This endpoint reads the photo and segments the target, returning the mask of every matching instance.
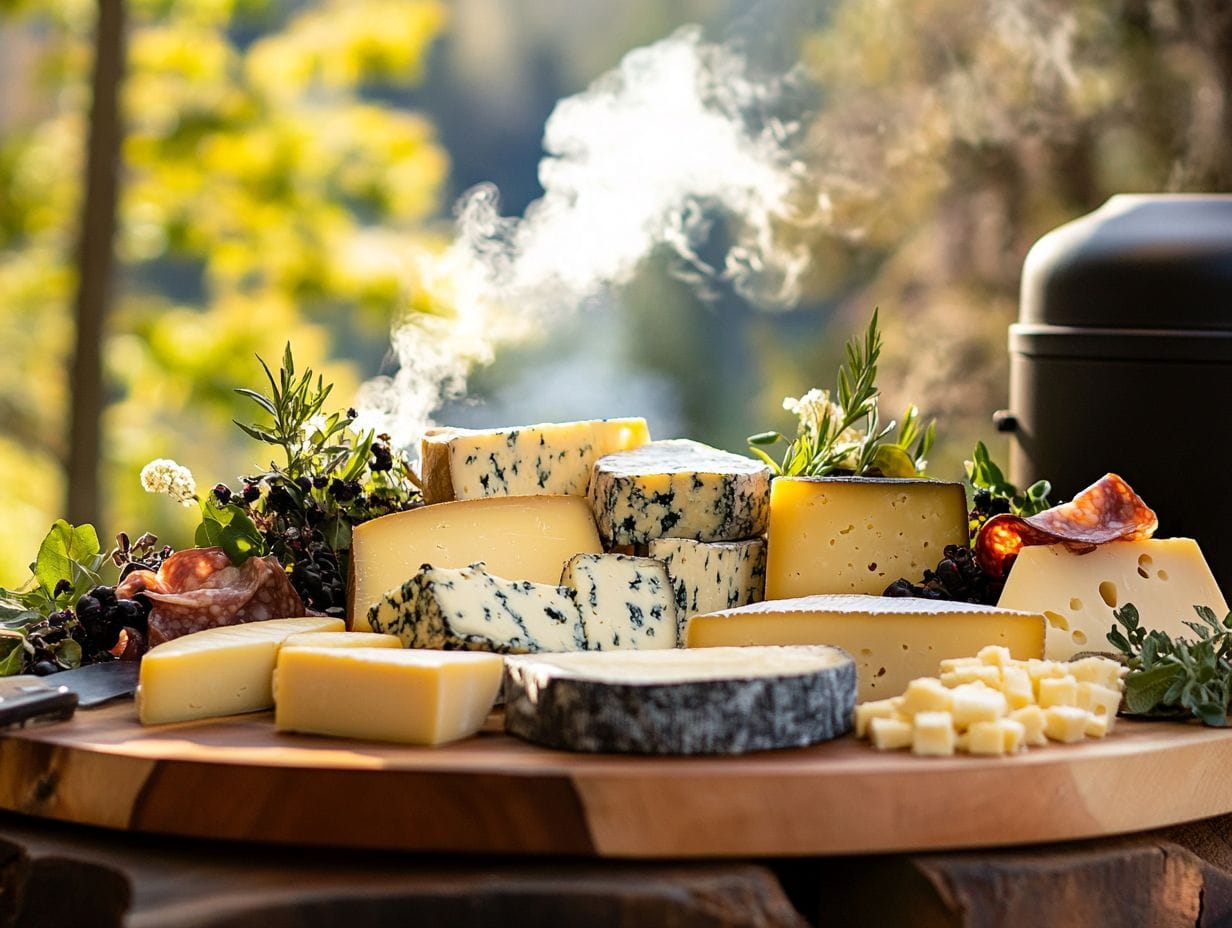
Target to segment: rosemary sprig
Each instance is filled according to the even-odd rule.
[[[1209,726],[1226,727],[1229,703],[1232,699],[1232,612],[1221,621],[1208,606],[1193,606],[1200,622],[1184,622],[1198,636],[1193,642],[1183,637],[1174,640],[1165,632],[1143,628],[1136,606],[1127,604],[1114,612],[1114,618],[1124,631],[1114,626],[1107,635],[1109,642],[1125,655],[1129,670],[1126,679],[1125,706],[1131,714],[1164,718],[1197,718]]]

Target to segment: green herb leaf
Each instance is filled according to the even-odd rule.
[[[18,634],[0,634],[0,677],[15,675],[21,673],[24,665],[24,653],[23,636]]]

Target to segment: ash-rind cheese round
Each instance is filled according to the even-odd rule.
[[[685,650],[587,652],[506,657],[505,668],[506,732],[545,747],[581,752],[659,754],[731,754],[808,745],[838,737],[850,728],[856,693],[856,667],[845,651],[826,646],[770,646]]]
[[[769,520],[770,469],[760,462],[688,440],[656,441],[635,449],[607,455],[596,461],[588,495],[602,539],[609,545],[644,544],[659,538],[683,538],[709,542],[738,540],[762,534]]]

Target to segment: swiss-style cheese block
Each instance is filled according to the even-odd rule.
[[[467,737],[480,730],[497,696],[502,677],[502,659],[494,654],[374,648],[284,648],[278,656],[275,725],[280,730],[430,746]]]
[[[606,454],[638,447],[650,441],[648,426],[642,417],[533,425],[520,427],[479,430],[444,428],[428,430],[421,443],[422,492],[427,503],[501,496],[547,494],[586,495],[595,461]]]
[[[568,562],[562,575],[561,585],[573,590],[581,613],[587,648],[594,650],[674,648],[679,644],[679,637],[675,592],[663,562],[655,559],[611,553],[602,555],[578,554]]]
[[[690,618],[687,629],[688,648],[761,645],[828,644],[848,650],[857,663],[861,702],[902,694],[912,679],[935,675],[941,659],[967,657],[987,645],[1004,645],[1015,659],[1040,658],[1044,648],[1044,621],[1041,615],[957,602],[862,595],[817,595],[788,600],[772,600]]]
[[[299,647],[377,648],[403,648],[402,642],[396,636],[372,632],[325,631],[327,632],[305,632],[292,635],[283,642],[282,648]]]
[[[770,468],[757,461],[685,439],[653,442],[639,448],[602,457],[595,464],[589,494],[601,537],[611,545],[642,545],[658,538],[685,538],[703,541],[737,540],[763,534],[769,514]]]
[[[547,495],[464,500],[426,506],[381,517],[355,526],[352,539],[348,613],[354,631],[368,630],[367,612],[387,592],[402,585],[425,564],[441,567],[459,568],[483,561],[490,572],[498,576],[549,584],[557,584],[565,563],[576,553],[602,553],[590,507],[584,497]]]
[[[947,544],[968,544],[968,517],[962,484],[918,479],[801,477],[776,477],[771,489],[765,598],[782,599],[825,593],[879,594],[900,577],[917,583],[926,568],[935,568]]]
[[[579,650],[587,647],[582,618],[573,590],[552,585],[502,579],[485,571],[481,563],[458,569],[425,566],[402,585],[388,592],[368,613],[368,624],[376,631],[397,636],[408,648],[491,651],[501,653]]]
[[[1073,553],[1062,544],[1024,547],[1018,554],[998,603],[1001,607],[1042,613],[1047,621],[1046,657],[1061,661],[1082,650],[1110,650],[1107,634],[1116,625],[1112,610],[1131,602],[1138,610],[1143,627],[1193,639],[1195,633],[1183,623],[1198,620],[1193,608],[1197,604],[1211,607],[1222,621],[1229,608],[1195,540],[1186,538],[1107,542],[1084,554]]]
[[[273,706],[271,678],[279,648],[289,636],[303,632],[342,631],[344,624],[340,619],[316,617],[269,620],[208,629],[182,636],[152,648],[142,659],[136,696],[137,715],[143,724],[161,724],[257,711]]]
[[[681,641],[687,619],[692,615],[734,608],[764,599],[766,546],[763,538],[726,542],[701,542],[688,539],[665,538],[652,540],[647,547],[649,556],[664,561],[674,586]]]
[[[849,655],[831,647],[725,648],[699,650],[608,651],[506,658],[505,693],[505,722],[508,733],[550,747],[574,751],[661,754],[735,753],[806,745],[841,735],[850,728],[855,696],[855,668]]]

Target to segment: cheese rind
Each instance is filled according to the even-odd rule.
[[[879,594],[900,577],[918,582],[926,568],[936,567],[947,544],[968,544],[968,521],[964,490],[962,484],[919,479],[807,477],[778,477],[771,486],[766,579],[766,598],[784,599],[816,594]]]
[[[371,520],[355,527],[352,540],[348,614],[354,631],[368,630],[367,611],[387,592],[401,585],[425,564],[458,569],[482,561],[493,575],[555,585],[567,560],[577,553],[602,553],[602,549],[587,500],[576,496],[527,496],[455,501],[416,508]]]
[[[296,647],[282,649],[277,660],[278,687],[274,725],[280,730],[431,746],[467,737],[481,729],[497,695],[501,680],[503,659],[494,654],[372,648]]]
[[[421,443],[421,475],[424,500],[429,503],[501,496],[551,494],[586,496],[595,460],[604,455],[633,448],[650,442],[648,426],[642,417],[543,424],[491,429],[434,428],[426,432]]]
[[[690,539],[660,538],[648,542],[648,555],[663,561],[673,582],[680,629],[679,635],[682,641],[689,616],[742,606],[764,599],[766,551],[765,541],[761,538],[724,542],[702,542]]]
[[[589,496],[601,537],[610,545],[645,544],[657,538],[685,538],[707,542],[740,540],[764,533],[769,513],[770,470],[765,464],[685,439],[652,442],[639,448],[602,457],[595,464]]]
[[[374,630],[397,636],[407,648],[490,651],[500,653],[579,650],[587,646],[581,615],[573,590],[550,585],[504,579],[488,573],[481,563],[462,568],[440,568],[427,565],[399,587],[388,592],[368,613],[368,623]]]
[[[396,636],[372,632],[323,631],[325,632],[302,632],[289,636],[282,644],[281,648],[300,647],[376,648],[402,648],[402,643]]]
[[[855,698],[855,669],[850,657],[838,649],[826,647],[621,651],[508,657],[504,684],[506,730],[513,735],[553,748],[576,751],[658,754],[736,753],[806,745],[836,737],[850,728]]]
[[[581,613],[586,647],[593,650],[673,648],[679,644],[675,593],[665,565],[660,560],[617,554],[579,554],[567,563],[561,578],[561,586],[573,590]]]
[[[142,659],[135,704],[141,724],[162,724],[258,711],[273,706],[272,674],[279,649],[288,636],[303,632],[342,631],[344,624],[339,618],[305,617],[262,621],[201,630],[152,647]]]
[[[1042,656],[1044,636],[1043,619],[1040,615],[956,602],[861,595],[819,595],[787,600],[772,600],[690,618],[685,642],[689,648],[746,645],[831,644],[849,651],[858,665],[861,701],[901,694],[913,678],[934,675],[941,659],[970,656],[987,645],[1005,645],[1016,660]],[[1000,669],[986,664],[988,670],[999,676]]]
[[[1194,605],[1210,606],[1221,620],[1229,608],[1195,540],[1185,538],[1108,542],[1080,555],[1062,545],[1028,546],[1019,551],[999,600],[1000,607],[1041,612],[1047,619],[1046,657],[1062,661],[1080,651],[1108,649],[1107,633],[1116,625],[1112,610],[1131,602],[1137,609],[1144,627],[1161,630],[1172,636],[1193,637],[1193,632],[1183,623],[1196,620]]]

